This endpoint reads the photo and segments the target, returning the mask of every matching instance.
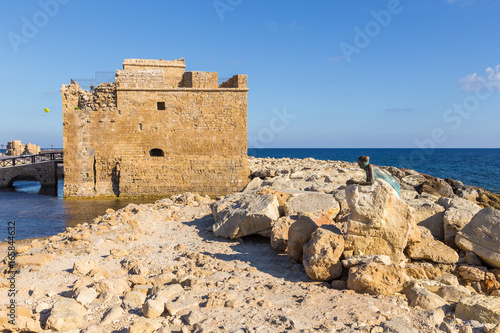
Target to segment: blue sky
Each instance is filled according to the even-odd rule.
[[[248,74],[248,127],[250,147],[352,148],[379,147],[436,148],[455,147],[500,147],[500,44],[498,39],[500,2],[493,0],[405,0],[313,1],[216,0],[148,1],[41,0],[37,1],[4,1],[0,23],[0,108],[1,112],[0,143],[6,144],[11,138],[39,144],[43,147],[62,147],[62,112],[60,87],[72,78],[93,78],[95,71],[112,72],[120,68],[124,58],[169,59],[186,58],[187,70],[218,71],[220,79],[236,74]],[[50,108],[50,114],[43,113],[44,107]]]

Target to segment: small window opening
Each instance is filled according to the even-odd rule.
[[[165,107],[165,102],[157,102],[157,110],[163,110],[167,109]]]
[[[143,130],[142,123],[139,123],[138,126],[138,130],[141,131]]]
[[[152,149],[151,149],[149,153],[150,153],[150,156],[157,157],[163,157],[164,155],[164,154],[163,150],[156,148]]]

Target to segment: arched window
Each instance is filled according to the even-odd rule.
[[[156,148],[152,149],[151,149],[149,153],[150,153],[150,156],[157,157],[163,157],[164,155],[164,151],[160,149]]]

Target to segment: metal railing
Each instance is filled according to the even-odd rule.
[[[95,71],[95,77],[93,78],[72,78],[73,81],[79,84],[82,89],[91,91],[100,84],[102,83],[109,82],[115,82],[115,76],[116,72]]]
[[[42,153],[35,155],[27,155],[1,159],[0,162],[0,168],[5,167],[12,167],[20,165],[33,164],[44,162],[55,161],[63,161],[63,152],[59,153]]]

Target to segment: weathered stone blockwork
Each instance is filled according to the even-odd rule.
[[[10,187],[16,180],[35,180],[39,182],[42,187],[49,187],[57,185],[57,162],[48,161],[48,162],[22,165],[6,168],[2,168],[0,178],[0,187]]]
[[[6,150],[6,156],[15,156],[26,155],[39,154],[41,149],[40,146],[34,144],[28,143],[25,145],[22,144],[20,140],[12,140],[7,143]]]
[[[247,75],[236,75],[219,87],[217,83],[217,73],[207,72],[185,72],[184,59],[169,61],[157,60],[125,59],[122,70],[117,70],[115,83],[100,84],[93,92],[83,91],[76,82],[62,87],[65,179],[64,196],[70,197],[115,196],[155,196],[190,191],[211,195],[219,195],[241,190],[249,180],[249,169],[247,155]]]

